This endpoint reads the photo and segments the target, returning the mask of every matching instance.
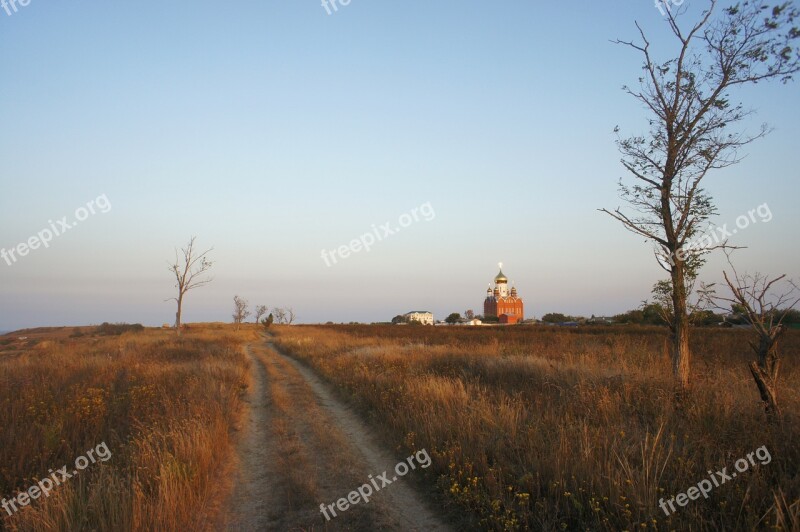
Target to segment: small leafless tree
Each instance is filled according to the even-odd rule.
[[[474,311],[470,309],[465,311],[464,314],[467,320],[473,320],[475,316]]]
[[[181,335],[181,323],[183,303],[186,293],[191,290],[211,282],[212,278],[203,278],[204,274],[212,267],[213,263],[206,256],[213,248],[198,254],[194,249],[195,237],[192,236],[186,247],[182,248],[180,257],[176,248],[175,253],[175,260],[168,269],[175,275],[178,294],[175,298],[167,299],[176,301],[177,307],[175,324],[177,335]]]
[[[732,273],[723,272],[724,278],[731,295],[727,297],[715,295],[714,299],[720,308],[725,308],[718,303],[727,303],[730,308],[738,307],[743,313],[746,320],[753,329],[755,340],[748,343],[758,358],[750,362],[749,367],[756,384],[768,418],[772,423],[780,418],[780,410],[777,397],[777,391],[780,360],[778,350],[778,340],[785,330],[783,322],[787,315],[800,301],[797,284],[786,279],[786,274],[771,278],[758,272],[752,274],[739,274],[731,262],[729,254],[728,260]]]
[[[255,308],[255,322],[256,324],[260,323],[260,318],[267,313],[268,309],[266,305],[260,305]]]
[[[296,316],[294,311],[292,307],[288,307],[286,310],[286,322],[288,325],[292,325],[295,320]]]
[[[276,321],[279,325],[285,324],[287,320],[287,311],[282,308],[277,307],[272,310]]]
[[[236,330],[239,330],[241,322],[242,324],[249,314],[250,316],[250,312],[248,309],[248,302],[237,295],[234,297],[235,309],[233,315],[233,319],[236,326]]]
[[[770,8],[763,0],[748,1],[723,9],[718,19],[711,19],[719,1],[709,0],[708,7],[693,24],[679,25],[677,18],[686,13],[685,6],[665,14],[676,47],[667,60],[657,58],[645,33],[637,23],[639,41],[615,41],[641,54],[643,62],[638,88],[623,87],[624,91],[640,102],[648,114],[650,129],[647,134],[618,138],[617,144],[622,156],[622,164],[633,180],[630,184],[619,181],[620,198],[629,205],[630,211],[601,209],[633,233],[655,244],[658,262],[669,275],[670,305],[672,310],[671,349],[674,376],[681,391],[688,388],[690,367],[688,287],[703,263],[702,255],[692,245],[709,218],[716,213],[714,202],[701,184],[709,172],[736,164],[741,158],[740,149],[769,132],[766,127],[752,134],[732,130],[752,113],[740,104],[731,101],[731,89],[774,79],[786,82],[800,69],[800,49],[792,44],[800,35],[794,23],[800,12],[789,2]]]

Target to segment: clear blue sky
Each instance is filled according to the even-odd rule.
[[[650,1],[594,2],[354,1],[329,16],[317,0],[216,2],[31,2],[10,17],[0,9],[0,247],[10,249],[104,193],[112,205],[9,266],[0,260],[0,329],[122,321],[158,324],[174,320],[173,283],[166,266],[175,248],[195,234],[201,247],[213,247],[214,283],[188,295],[184,320],[230,320],[233,294],[271,306],[293,306],[301,321],[380,321],[412,309],[431,309],[440,317],[470,308],[480,312],[485,290],[500,261],[525,298],[527,313],[610,314],[636,307],[663,273],[654,262],[649,246],[596,209],[617,206],[616,183],[622,172],[612,130],[617,124],[631,134],[645,130],[644,111],[619,88],[637,82],[641,58],[609,39],[635,37],[635,19],[650,33],[661,58],[672,52],[662,17]],[[775,133],[751,147],[744,163],[709,177],[707,187],[717,200],[722,224],[766,201],[774,218],[738,233],[733,242],[751,247],[738,256],[742,267],[800,278],[800,253],[797,249],[800,116],[798,85],[763,84],[738,94],[759,112],[748,129],[768,121]],[[429,201],[435,214],[328,268],[320,256],[322,249],[333,249]],[[715,259],[703,273],[708,280],[718,279],[722,264]]]

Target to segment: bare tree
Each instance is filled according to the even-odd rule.
[[[288,307],[286,310],[286,323],[289,325],[293,324],[295,320],[296,316],[294,311],[292,307]]]
[[[167,299],[176,301],[177,307],[175,324],[177,335],[181,335],[181,322],[183,303],[186,293],[191,290],[209,283],[212,279],[202,277],[214,264],[206,257],[213,247],[199,254],[193,249],[196,237],[192,236],[186,247],[182,248],[180,258],[176,248],[175,253],[175,262],[168,268],[175,276],[178,293],[176,297]]]
[[[471,310],[467,310],[464,312],[464,316],[469,320],[473,320],[475,316],[474,311],[470,309]]]
[[[279,325],[285,324],[287,320],[287,312],[282,308],[277,307],[272,310],[276,321]]]
[[[248,302],[237,295],[234,298],[235,308],[233,316],[234,323],[236,324],[236,330],[239,330],[241,322],[242,324],[249,314],[250,316],[250,312],[248,309]]]
[[[260,305],[255,308],[255,322],[257,325],[260,321],[260,318],[267,313],[268,309],[266,305]]]
[[[658,263],[669,273],[670,295],[673,319],[671,326],[671,354],[676,381],[683,391],[688,387],[690,363],[688,298],[691,284],[703,262],[703,251],[692,245],[702,226],[716,211],[711,197],[700,185],[710,171],[731,166],[740,160],[739,149],[768,133],[766,126],[754,134],[731,132],[730,128],[752,114],[740,104],[731,104],[730,89],[776,78],[786,83],[800,67],[800,52],[790,46],[800,33],[793,23],[799,12],[788,3],[770,9],[762,0],[747,2],[725,9],[716,21],[711,18],[718,2],[711,0],[696,24],[683,29],[676,20],[686,9],[666,12],[666,18],[676,45],[673,57],[665,61],[654,58],[650,43],[637,22],[641,42],[615,41],[640,53],[643,58],[643,72],[638,89],[623,87],[624,91],[643,104],[649,115],[650,133],[616,140],[624,167],[632,177],[633,184],[619,183],[620,198],[630,205],[632,213],[602,209],[635,234],[655,243]]]
[[[779,419],[780,413],[777,397],[777,390],[780,361],[778,350],[778,340],[785,330],[783,322],[789,312],[800,302],[797,285],[790,281],[785,280],[786,274],[772,278],[757,272],[753,274],[738,274],[728,255],[728,261],[733,274],[723,273],[725,281],[731,293],[731,297],[714,296],[715,301],[737,306],[743,313],[747,322],[751,325],[755,334],[755,340],[748,343],[758,358],[750,362],[749,367],[759,391],[768,419],[773,422]]]

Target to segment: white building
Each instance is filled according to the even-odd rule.
[[[434,317],[432,313],[428,311],[412,311],[403,315],[409,323],[413,321],[419,322],[424,325],[434,325]]]

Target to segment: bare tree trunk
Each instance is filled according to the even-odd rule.
[[[175,325],[178,337],[181,335],[181,325],[182,303],[182,295],[179,295],[177,302],[176,320]]]
[[[774,421],[780,417],[780,410],[777,403],[776,388],[774,381],[769,376],[765,370],[758,365],[755,361],[751,361],[749,365],[750,369],[760,393],[761,398],[764,404],[767,416],[770,421]]]
[[[687,310],[687,301],[684,264],[681,260],[676,262],[672,269],[674,323],[672,327],[672,353],[673,373],[681,392],[685,392],[689,386],[689,375],[691,354],[689,344],[690,325]]]
[[[689,347],[689,329],[688,318],[684,315],[676,319],[676,329],[674,333],[672,350],[673,364],[673,371],[675,379],[682,390],[687,390],[689,386],[689,374],[691,353]]]
[[[777,384],[779,365],[779,361],[775,341],[762,335],[758,347],[758,361],[751,361],[749,366],[759,391],[761,399],[764,405],[768,420],[775,423],[780,417],[780,410],[777,400]]]

